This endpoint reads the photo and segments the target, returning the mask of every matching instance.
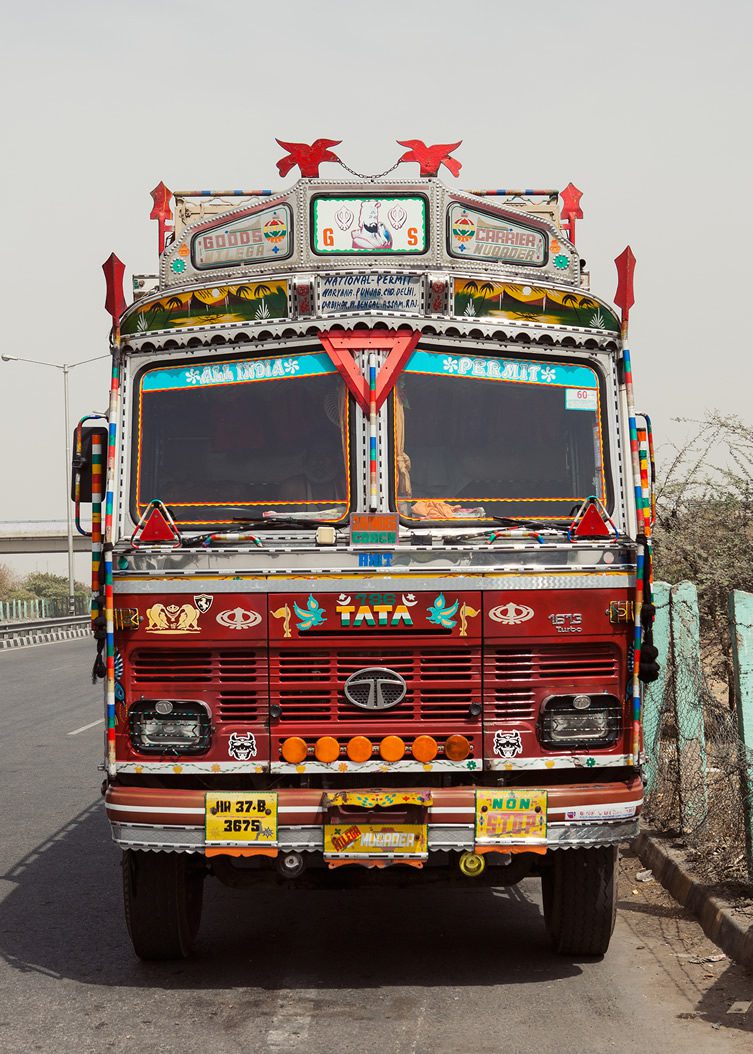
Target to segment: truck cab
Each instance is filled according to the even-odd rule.
[[[639,696],[636,704],[636,612],[647,578],[647,479],[637,478],[629,359],[625,362],[624,328],[610,303],[593,295],[575,240],[577,210],[563,211],[557,191],[467,192],[446,187],[435,173],[409,179],[328,179],[307,175],[286,191],[161,193],[158,275],[136,275],[133,302],[126,306],[111,289],[113,378],[107,422],[78,430],[77,474],[93,501],[95,629],[102,661],[107,719],[105,805],[114,840],[123,850],[126,917],[136,952],[145,959],[188,955],[198,929],[204,880],[295,885],[352,881],[510,885],[531,874],[543,880],[545,925],[560,953],[604,954],[614,925],[616,847],[636,834],[643,799]]]

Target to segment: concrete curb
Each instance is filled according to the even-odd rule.
[[[632,847],[643,863],[676,900],[688,909],[699,921],[706,935],[734,961],[747,967],[753,967],[753,924],[736,917],[730,906],[711,895],[705,885],[687,873],[680,856],[649,833],[644,831],[632,842]]]

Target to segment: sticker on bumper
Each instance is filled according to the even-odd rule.
[[[427,826],[423,824],[373,824],[353,822],[355,823],[325,824],[324,829],[324,852],[326,856],[351,858],[364,857],[392,856],[424,859],[427,854]]]
[[[476,790],[476,844],[483,846],[528,845],[541,845],[546,843],[547,829],[547,791],[538,790],[501,788],[497,790]]]

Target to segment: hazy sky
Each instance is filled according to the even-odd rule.
[[[394,139],[465,140],[457,154],[464,167],[456,186],[563,186],[572,180],[584,191],[577,243],[588,262],[594,292],[611,300],[615,287],[614,258],[629,241],[638,259],[631,331],[638,404],[653,414],[660,442],[679,436],[670,419],[716,408],[750,418],[753,377],[747,339],[751,259],[751,57],[753,5],[749,2],[518,2],[288,0],[283,4],[143,0],[18,4],[2,3],[0,55],[3,205],[0,352],[69,363],[106,352],[108,328],[101,263],[115,250],[131,273],[156,270],[156,228],[149,218],[151,189],[162,179],[169,186],[279,186],[275,137],[308,142],[320,136],[344,140],[339,155],[358,171],[382,171],[398,156]],[[0,519],[64,517],[62,375],[52,369],[0,361]],[[72,418],[107,405],[107,361],[83,366],[71,374]]]

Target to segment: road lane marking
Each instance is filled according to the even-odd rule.
[[[104,718],[97,719],[99,720],[94,721],[66,734],[72,736],[77,735],[94,727],[100,724],[104,723]]]

